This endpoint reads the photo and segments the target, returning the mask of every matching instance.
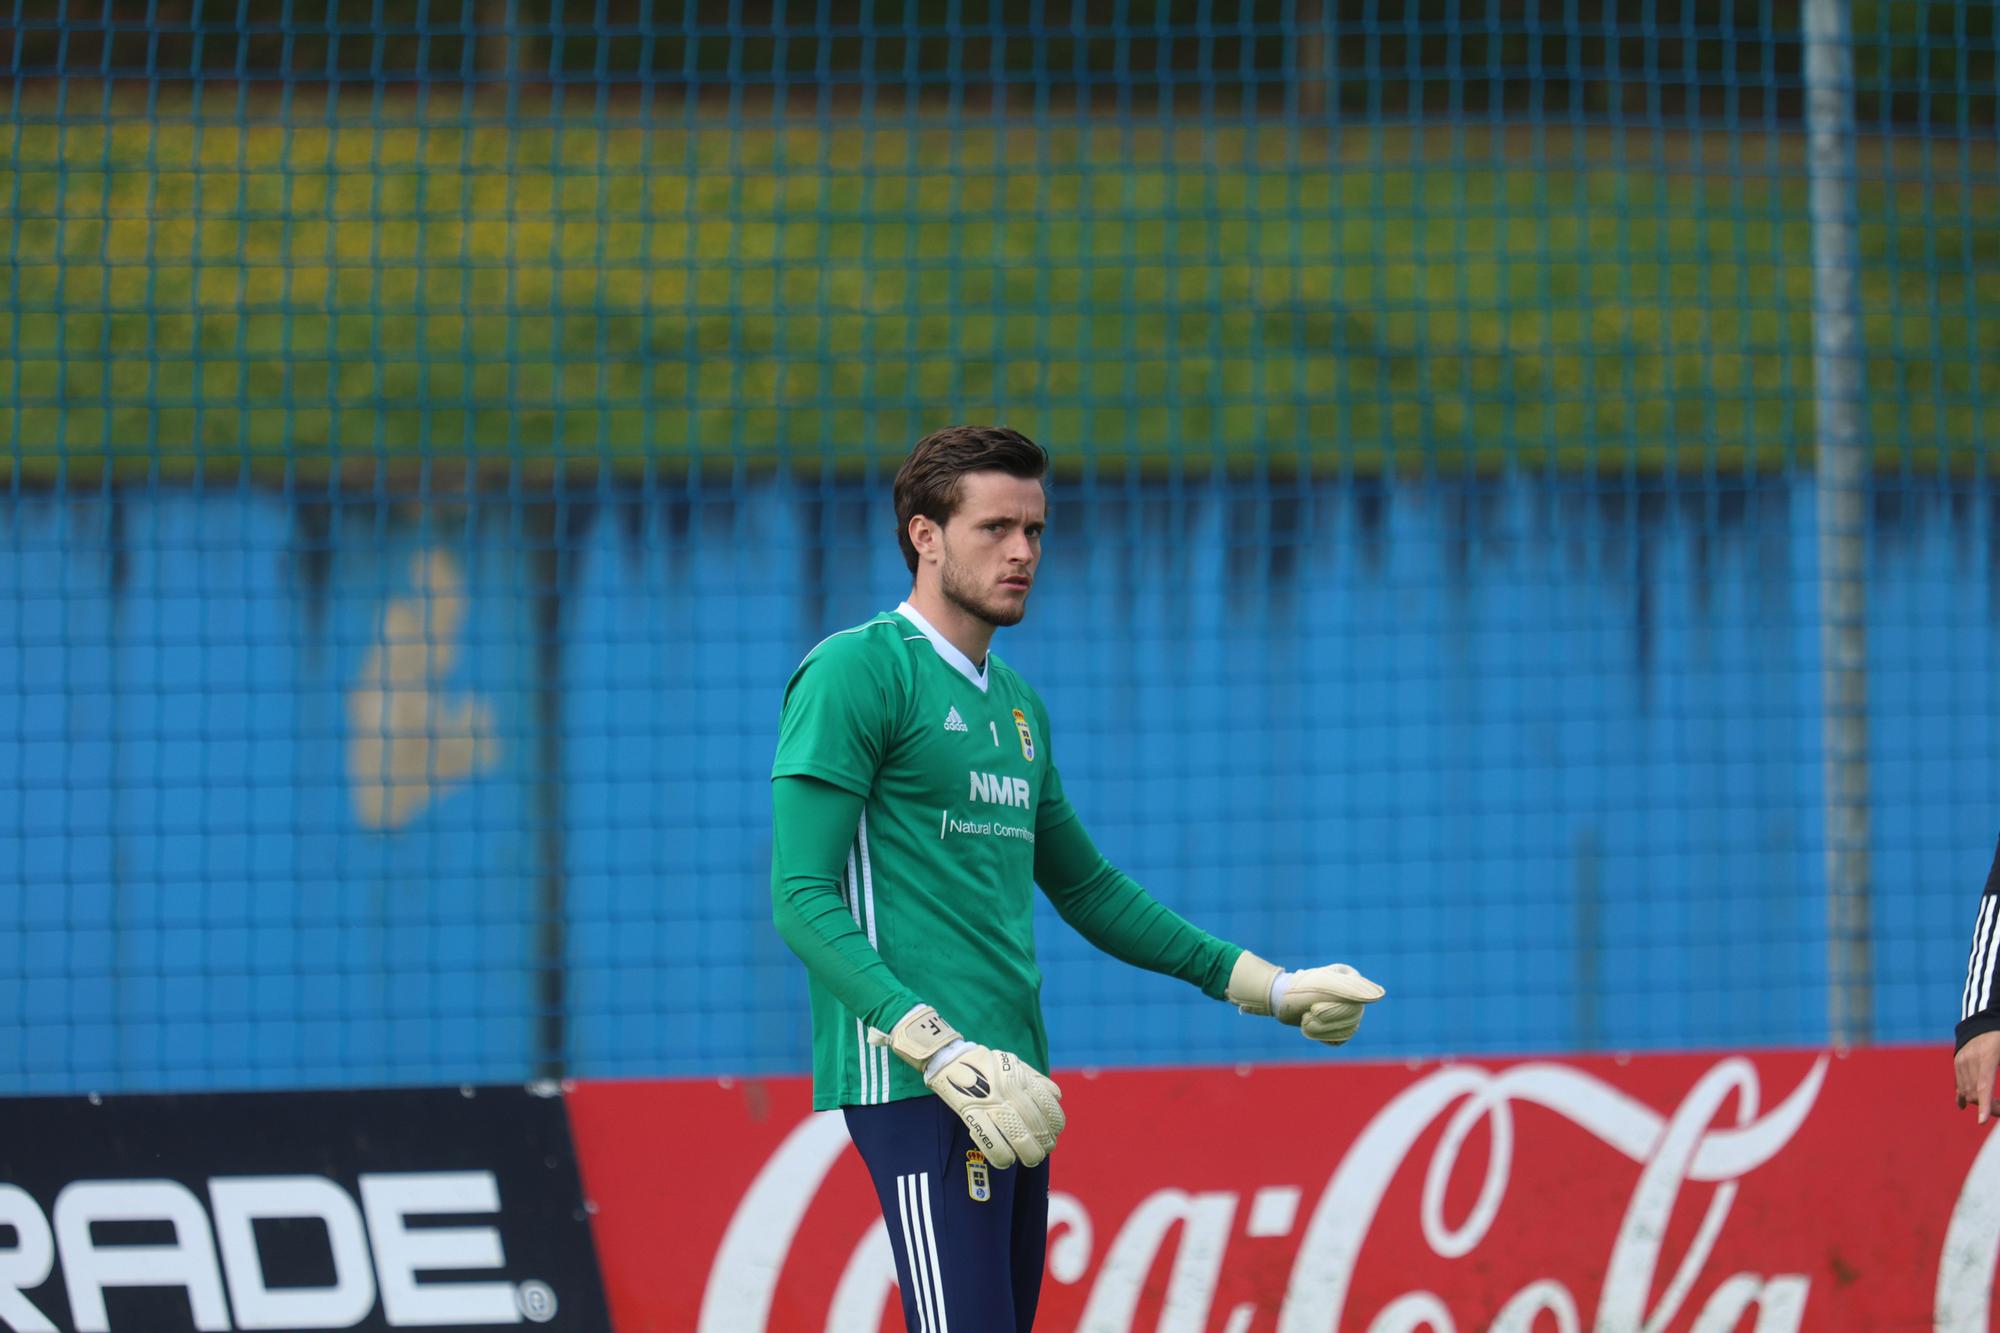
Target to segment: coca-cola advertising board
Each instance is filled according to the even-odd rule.
[[[1451,1333],[1475,1329],[1519,1333],[1931,1328],[1957,1333],[1988,1329],[2000,1241],[2000,1139],[1953,1109],[1945,1049],[1922,1048],[1653,1056],[1146,1070],[1060,1074],[1071,1123],[1053,1157],[1050,1237],[1039,1329],[1192,1333]],[[616,1330],[862,1332],[902,1328],[891,1257],[870,1187],[837,1114],[811,1114],[806,1079],[581,1084],[567,1098]]]

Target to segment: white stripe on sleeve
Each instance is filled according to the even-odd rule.
[[[2000,896],[1986,894],[1982,899],[1981,910],[1968,965],[1968,979],[1961,1017],[1966,1019],[1986,1009],[1991,1004],[1996,964],[1996,954],[2000,954],[2000,924]]]
[[[862,898],[865,905],[866,930],[870,944],[879,948],[877,941],[872,871],[872,860],[870,854],[866,814],[864,808],[859,821],[857,835],[860,861]]]
[[[876,1067],[875,1053],[868,1042],[866,1025],[857,1016],[856,1027],[858,1062],[857,1073],[861,1105],[869,1105],[877,1101],[873,1086],[873,1073]],[[858,876],[854,852],[850,847],[843,884],[843,894],[857,927],[862,924],[862,908],[858,886]]]
[[[1972,1009],[1972,998],[1977,985],[1981,952],[1980,947],[1982,939],[1986,933],[1989,911],[1992,901],[1990,897],[1982,896],[1967,964],[1966,975],[1961,994],[1961,1021],[1970,1016]]]
[[[856,845],[850,850],[848,866],[857,923],[863,926],[871,947],[878,948],[872,869],[865,806],[858,821]],[[891,1079],[890,1049],[884,1045],[870,1048],[873,1059],[871,1074],[875,1089],[874,1102],[888,1102]]]

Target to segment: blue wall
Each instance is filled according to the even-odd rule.
[[[0,513],[0,781],[0,1088],[54,1090],[520,1079],[542,1068],[553,1040],[571,1072],[621,1076],[803,1068],[803,980],[768,926],[766,772],[782,681],[817,638],[897,600],[906,586],[883,485],[776,479],[430,503],[373,494],[311,501],[255,489],[19,497]],[[1050,702],[1054,751],[1091,830],[1112,858],[1197,922],[1285,961],[1350,960],[1390,987],[1356,1054],[1813,1042],[1825,1036],[1816,597],[1811,479],[1657,481],[1509,477],[1481,481],[1199,480],[1064,485],[1029,620],[997,645]],[[1870,569],[1878,1035],[1941,1039],[1955,1018],[1965,939],[2000,814],[2000,493],[1901,479],[1878,492]],[[1296,1037],[1101,957],[1044,914],[1045,999],[1059,1065],[1301,1057]]]

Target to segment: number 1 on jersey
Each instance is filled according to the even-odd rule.
[[[997,723],[989,719],[989,730],[992,734],[994,746],[998,747],[1000,743],[998,738],[997,727]]]

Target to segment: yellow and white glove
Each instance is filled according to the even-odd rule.
[[[965,1039],[928,1005],[921,1005],[907,1013],[884,1038],[872,1033],[870,1039],[889,1048],[923,1075],[927,1086],[963,1121],[988,1163],[997,1169],[1009,1168],[1018,1161],[1031,1169],[1044,1161],[1066,1123],[1059,1086],[1010,1052],[993,1050]]]
[[[1225,994],[1244,1014],[1273,1015],[1282,1023],[1300,1028],[1306,1037],[1330,1045],[1341,1045],[1355,1034],[1367,1005],[1384,997],[1385,990],[1345,963],[1298,971],[1285,971],[1246,950],[1234,965]]]

